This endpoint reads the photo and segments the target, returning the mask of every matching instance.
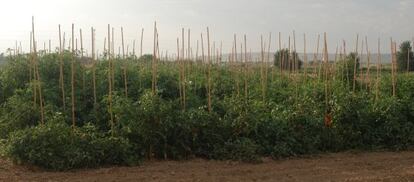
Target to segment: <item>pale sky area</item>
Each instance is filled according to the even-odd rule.
[[[389,52],[389,45],[390,37],[398,41],[411,40],[414,35],[414,0],[250,0],[88,0],[1,0],[0,21],[2,25],[0,29],[0,52],[4,52],[9,47],[13,48],[16,40],[21,43],[26,52],[29,48],[29,34],[31,30],[31,17],[35,15],[36,37],[38,44],[38,49],[43,49],[43,43],[52,40],[52,47],[58,46],[58,24],[61,24],[67,39],[70,34],[71,23],[75,23],[76,37],[81,27],[84,31],[84,47],[90,50],[90,27],[92,26],[97,29],[97,49],[102,51],[104,38],[107,34],[107,23],[116,28],[116,51],[120,43],[120,26],[124,27],[125,44],[129,44],[131,50],[133,39],[137,40],[137,51],[138,53],[141,28],[145,28],[144,37],[144,52],[152,52],[153,30],[153,23],[157,20],[161,50],[168,50],[171,54],[176,52],[176,40],[181,34],[181,28],[191,28],[192,46],[195,51],[196,40],[200,39],[200,34],[209,25],[211,36],[211,41],[223,42],[223,52],[229,52],[233,39],[233,34],[237,33],[240,44],[243,33],[247,35],[249,49],[260,51],[260,37],[262,33],[267,41],[268,33],[272,31],[272,51],[277,49],[276,43],[278,32],[282,32],[282,42],[287,45],[288,36],[294,30],[296,31],[297,51],[303,50],[303,33],[307,35],[307,52],[314,52],[318,33],[327,32],[329,50],[332,54],[337,44],[344,38],[347,42],[347,50],[353,50],[357,32],[361,36],[368,36],[370,48],[375,53],[377,49],[377,38],[382,38],[382,52]]]

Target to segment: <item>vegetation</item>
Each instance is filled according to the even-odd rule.
[[[404,72],[405,71],[414,71],[414,55],[412,47],[410,41],[404,41],[400,46],[400,50],[397,55],[397,62],[399,70]]]
[[[38,70],[33,64],[33,54],[22,54],[7,57],[7,63],[0,68],[0,136],[5,154],[18,162],[32,164],[54,170],[62,170],[111,164],[122,165],[136,164],[145,159],[183,159],[195,157],[256,162],[263,156],[278,158],[307,154],[355,149],[389,149],[402,150],[414,145],[414,74],[396,74],[396,95],[391,94],[393,89],[389,71],[383,70],[379,76],[375,76],[381,69],[372,70],[371,83],[358,77],[355,92],[351,85],[355,72],[360,75],[365,74],[367,70],[354,69],[354,61],[359,62],[359,57],[353,53],[339,60],[334,68],[331,63],[321,63],[319,75],[308,74],[306,78],[300,71],[289,77],[278,75],[278,69],[263,66],[250,60],[244,64],[231,63],[230,67],[225,63],[219,64],[218,60],[200,59],[197,63],[184,58],[177,61],[160,59],[146,54],[138,59],[134,55],[123,59],[106,55],[88,66],[80,56],[67,51],[37,56]],[[74,112],[76,123],[72,128],[71,98],[76,105]],[[76,71],[71,81],[71,63]],[[126,80],[128,84],[128,95],[124,94]],[[74,98],[69,94],[73,82]],[[41,86],[42,97],[38,96],[39,90],[36,84]],[[211,88],[211,111],[208,106]],[[63,98],[61,84],[67,93]],[[40,110],[39,97],[44,107]],[[40,121],[43,112],[44,124]],[[239,88],[245,88],[245,92],[240,92]],[[275,63],[279,57],[277,53],[275,57]],[[263,98],[263,88],[267,94]],[[63,79],[59,77],[61,69]],[[37,70],[39,75],[33,75]]]
[[[281,68],[285,70],[290,70],[299,69],[301,68],[303,63],[300,59],[298,53],[295,51],[290,52],[290,50],[288,49],[283,49],[278,51],[277,51],[275,55],[274,56],[274,66]]]

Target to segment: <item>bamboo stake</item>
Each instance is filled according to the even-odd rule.
[[[265,83],[264,76],[265,78],[264,73],[264,49],[263,36],[261,36],[261,78],[262,100],[264,103],[265,99]]]
[[[80,65],[83,67],[80,67],[84,69],[80,70],[83,72],[81,72],[82,74],[82,85],[83,97],[85,97],[85,86],[86,80],[85,82],[86,77],[85,79],[85,74],[86,74],[84,70],[85,69],[82,65],[82,64]],[[83,61],[84,55],[83,42],[82,29],[80,29],[80,37],[81,53],[81,61]]]
[[[152,94],[154,97],[156,93],[155,82],[155,66],[157,50],[156,45],[156,39],[157,35],[156,22],[154,24],[154,36],[153,40],[154,39],[153,51],[152,68]]]
[[[396,70],[397,70],[396,66],[397,56],[396,58],[397,50],[396,42],[394,42],[393,45],[394,49],[393,47],[393,53],[392,70],[392,93],[394,98],[396,95]]]
[[[365,80],[364,77],[363,71],[362,64],[364,49],[364,41],[362,38],[361,43],[362,41],[361,48],[361,52],[360,50],[361,57],[359,67],[360,72],[359,70],[360,85],[360,89],[362,90],[363,84]]]
[[[348,70],[349,66],[348,63],[346,59],[347,59],[346,45],[346,41],[344,39],[343,42],[343,51],[344,57],[343,61],[345,65],[345,68],[343,68],[342,73],[342,79],[345,74],[346,77],[345,78],[347,82],[348,83],[349,83],[350,79],[349,81],[349,70],[348,72],[349,68]],[[348,84],[346,85],[348,88]],[[343,72],[346,71],[346,73]]]
[[[201,34],[201,53],[202,55],[201,60],[202,72],[205,73],[205,61],[204,48],[203,35],[201,32],[200,36]],[[205,86],[207,89],[208,85],[207,82]]]
[[[407,59],[407,71],[406,69],[407,75],[409,73],[410,69],[410,53],[411,49],[409,47],[407,51],[408,52]]]
[[[144,32],[144,28],[142,28],[141,33],[140,49],[140,57],[142,57],[143,51],[142,52],[143,48],[143,40]]]
[[[278,38],[279,42],[279,60],[280,76],[281,80],[283,76],[283,63],[282,65],[283,61],[282,60],[283,56],[281,50],[282,52],[281,43],[281,32],[279,32],[279,40]]]
[[[368,60],[367,64],[368,66],[366,74],[366,79],[367,83],[366,88],[369,92],[369,90],[371,87],[370,72],[370,63],[371,57],[371,53],[369,50],[368,55]]]
[[[294,29],[293,31],[293,47],[294,45],[293,50],[293,70],[294,74],[296,74],[298,70],[297,71],[298,67],[297,63],[296,50],[296,37]]]
[[[306,45],[306,34],[304,34],[304,79],[306,83],[307,77],[307,71],[308,73],[307,68],[307,60]]]
[[[357,34],[356,44],[355,53],[354,65],[353,76],[353,93],[355,93],[356,82],[356,78],[358,77],[356,77],[357,71],[356,73],[357,68],[358,52],[358,51],[359,35]]]
[[[133,43],[133,47],[132,54],[134,58],[135,61],[136,58],[135,45],[136,41],[134,38]]]
[[[114,136],[114,119],[112,109],[112,96],[113,78],[113,68],[112,64],[113,64],[112,60],[111,47],[111,31],[110,24],[108,24],[108,39],[107,37],[108,45],[108,49],[107,53],[108,61],[108,78],[109,90],[108,97],[109,109],[110,119],[111,131],[111,135]]]
[[[177,58],[176,62],[178,63],[179,69],[179,94],[181,107],[184,108],[183,104],[182,89],[182,66],[180,60],[180,51],[179,38],[177,38]]]
[[[320,34],[318,34],[317,45],[316,49],[316,53],[314,55],[313,66],[314,64],[314,70],[313,75],[318,76],[316,75],[317,73],[317,64],[319,52],[319,46],[320,38]]]
[[[83,58],[84,55],[82,54],[84,53],[83,46],[83,40],[82,33],[82,29],[80,29],[80,38],[81,52],[81,57]]]
[[[196,50],[195,61],[197,61],[199,56],[198,53],[199,55],[199,40],[195,41],[197,42]]]
[[[377,66],[376,81],[376,92],[375,101],[377,101],[379,97],[380,81],[380,77],[381,61],[380,44],[380,38],[378,38],[378,42],[377,59],[377,64],[376,68]]]
[[[71,59],[72,57],[71,64],[71,98],[72,116],[72,128],[74,129],[76,125],[75,110],[75,90],[74,86],[75,82],[75,66],[74,64],[75,60],[75,56],[74,41],[72,41],[72,54]],[[72,24],[72,40],[74,40],[74,24]]]
[[[238,66],[237,62],[238,64],[237,43],[237,38],[235,33],[234,36],[234,70],[233,70],[236,83],[237,98],[240,94],[240,90],[239,81],[237,73]]]
[[[325,100],[326,108],[330,107],[329,106],[329,93],[328,95],[329,91],[328,78],[329,78],[328,71],[328,58],[329,60],[328,55],[327,44],[327,40],[326,31],[324,34],[324,54],[323,52],[325,64],[324,69],[325,69],[324,73],[325,71]]]
[[[220,62],[218,63],[221,63],[222,60],[223,58],[222,50],[223,51],[222,45],[223,45],[221,40],[220,45],[220,54],[219,58],[220,56],[219,60]]]
[[[38,85],[39,99],[40,110],[41,118],[41,125],[45,124],[44,123],[44,112],[43,103],[42,90],[40,76],[38,68],[37,54],[36,47],[35,35],[34,20],[34,15],[32,18],[32,36],[33,40],[32,42],[34,43],[33,48],[33,55],[32,60],[33,58],[34,66],[35,70],[34,71],[36,75],[35,81],[36,79],[36,84]]]
[[[108,40],[108,43],[112,44],[111,45],[109,50],[111,53],[110,52],[111,58],[112,59],[111,62],[112,62],[111,67],[112,67],[111,71],[112,77],[111,75],[112,83],[112,89],[114,90],[116,88],[115,83],[116,85],[115,74],[115,65],[114,61],[118,61],[117,60],[113,58],[116,58],[115,49],[115,39],[114,41],[115,34],[114,36],[115,32],[115,28],[113,27],[112,26],[112,30],[110,39]],[[109,44],[108,47],[109,49]]]
[[[268,85],[267,87],[268,81],[268,73],[270,58],[270,50],[271,46],[272,34],[273,33],[269,32],[269,40],[268,45],[267,56],[267,60],[265,66],[265,96],[266,98],[267,91]]]
[[[104,55],[107,49],[106,48],[107,38],[105,36],[104,41]]]
[[[37,99],[36,92],[36,87],[34,82],[35,80],[35,74],[32,75],[32,70],[34,70],[34,61],[33,56],[34,58],[33,51],[33,46],[34,44],[33,39],[32,32],[30,32],[30,52],[29,69],[29,82],[32,83],[33,87],[33,100],[34,108],[37,104],[36,103],[36,97]]]
[[[122,47],[122,58],[124,63],[123,65],[123,69],[124,81],[125,97],[128,97],[128,89],[127,72],[127,61],[125,57],[125,49],[124,40],[123,27],[121,27],[121,31]]]
[[[156,44],[157,58],[155,64],[155,88],[157,92],[157,86],[158,84],[157,85],[158,78],[157,80],[158,66],[158,61],[161,59],[159,45],[159,38],[158,29],[156,29]]]
[[[78,56],[78,39],[76,37],[76,43],[75,56]]]
[[[371,54],[369,50],[369,46],[367,38],[367,36],[365,36],[366,47],[367,59],[367,70],[366,75],[364,80],[367,82],[366,88],[367,90],[371,87],[370,74],[370,68]]]
[[[338,56],[338,45],[337,43],[336,48],[334,60],[334,63],[332,67],[332,70],[331,70],[333,74],[333,80],[336,80],[336,68]]]
[[[245,99],[247,102],[248,98],[248,69],[247,52],[247,39],[245,34],[244,37],[244,50],[245,48],[244,52],[245,56],[244,54],[244,77],[245,79],[244,78],[245,86]]]
[[[207,26],[207,37],[208,53],[207,59],[208,63],[208,71],[207,75],[208,83],[208,110],[211,114],[212,110],[211,95],[211,67],[210,50],[210,40],[209,29]]]
[[[182,93],[183,99],[183,109],[185,112],[186,104],[186,74],[185,76],[186,71],[186,67],[185,52],[185,32],[183,27],[182,30],[182,50],[181,48],[182,54],[182,70],[181,75],[182,73],[182,79],[183,79],[181,83],[182,83],[182,89],[183,95]]]
[[[292,54],[291,50],[292,52],[291,45],[291,38],[289,35],[288,40],[288,61],[287,59],[289,73],[288,77],[289,79],[291,78],[292,68],[293,64],[292,66],[292,59],[291,54]]]
[[[96,89],[96,64],[97,62],[95,56],[95,31],[93,27],[91,27],[91,31],[92,45],[92,54],[93,68],[92,72],[93,76],[93,92],[94,102],[95,106],[97,104]]]
[[[66,111],[65,94],[64,82],[63,65],[64,64],[63,59],[63,52],[64,47],[62,46],[61,33],[61,27],[59,23],[59,58],[60,62],[59,69],[60,74],[59,75],[59,82],[61,90],[62,102],[63,107],[63,111]]]
[[[205,62],[204,47],[203,39],[203,35],[201,32],[201,46],[202,60],[201,58],[203,65]]]

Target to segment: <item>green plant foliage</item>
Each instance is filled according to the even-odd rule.
[[[296,68],[296,69],[300,69],[301,68],[303,63],[300,59],[297,52],[293,51],[291,51],[288,49],[283,49],[281,50],[276,52],[276,54],[274,54],[274,66],[279,67],[279,68],[282,67],[282,69],[287,70],[292,70]]]
[[[408,70],[409,71],[414,71],[414,55],[411,43],[410,41],[405,41],[400,45],[399,49],[400,49],[397,54],[397,66],[398,70],[404,72]],[[408,67],[409,65],[409,69]]]
[[[70,71],[72,58],[70,52],[66,51],[63,55],[63,67],[65,98],[62,97],[59,81],[59,55],[49,54],[38,56],[40,80],[43,92],[45,124],[40,126],[40,110],[38,101],[34,103],[34,85],[39,84],[30,79],[30,55],[9,56],[4,64],[0,67],[0,153],[20,162],[31,164],[54,170],[59,170],[106,165],[124,165],[133,164],[143,159],[185,159],[197,157],[212,159],[258,162],[263,157],[280,158],[325,152],[335,152],[354,149],[371,150],[381,149],[404,150],[414,145],[414,91],[414,74],[396,74],[397,88],[396,97],[392,96],[391,75],[389,69],[383,69],[378,79],[374,70],[371,76],[371,85],[358,79],[357,92],[353,92],[352,88],[355,60],[358,75],[360,73],[359,58],[353,53],[338,61],[335,74],[326,81],[320,76],[309,73],[307,78],[300,72],[280,77],[279,69],[269,68],[267,77],[266,98],[262,98],[262,68],[260,63],[248,65],[248,74],[244,72],[244,65],[211,64],[212,110],[208,111],[207,100],[208,81],[207,76],[208,65],[201,62],[187,62],[181,65],[171,61],[159,60],[156,75],[157,80],[156,93],[152,93],[152,55],[145,55],[140,58],[132,57],[114,59],[114,82],[112,93],[112,113],[114,117],[114,126],[113,131],[110,123],[108,85],[109,74],[108,59],[100,59],[94,68],[96,79],[96,104],[93,98],[93,68],[88,62],[87,58],[74,57],[76,73],[75,80],[76,127],[71,129],[71,86]],[[123,68],[128,74],[128,96],[125,95]],[[297,53],[288,54],[288,50],[282,50],[286,60],[292,60]],[[180,90],[180,86],[185,86],[185,108]],[[325,126],[325,116],[332,116],[331,125]],[[180,67],[185,69],[185,80],[180,80]],[[282,52],[275,54],[275,59],[279,59]],[[66,110],[63,110],[63,99],[66,101]]]
[[[72,131],[71,127],[63,123],[55,123],[52,121],[46,125],[29,128],[12,133],[8,141],[7,150],[8,155],[15,161],[22,163],[34,164],[48,169],[59,170],[63,170],[75,168],[90,167],[107,164],[129,164],[134,162],[134,155],[130,149],[131,145],[126,139],[119,137],[107,137],[100,133],[96,132],[95,128],[91,125]]]
[[[359,70],[360,64],[360,59],[358,55],[358,58],[356,53],[351,53],[349,54],[341,60],[339,60],[336,66],[337,66],[337,70],[336,76],[342,80],[350,85],[352,85],[354,77],[354,72],[354,71],[356,67],[356,71],[355,73],[358,74],[360,69]],[[355,62],[356,60],[356,64],[355,66]]]

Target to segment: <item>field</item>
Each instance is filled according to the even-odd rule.
[[[406,166],[398,166],[397,161],[404,159],[386,160],[388,156],[395,157],[398,153],[325,154],[330,152],[359,151],[402,151],[410,149],[414,144],[414,76],[411,72],[414,68],[412,52],[406,52],[407,42],[402,43],[399,50],[393,41],[390,64],[383,64],[379,55],[376,60],[368,51],[350,53],[340,50],[331,58],[328,53],[328,47],[325,34],[323,51],[315,53],[313,58],[300,59],[295,49],[279,49],[274,52],[267,50],[262,38],[262,49],[259,58],[253,58],[251,52],[247,52],[247,43],[242,44],[244,48],[236,52],[236,43],[231,53],[224,56],[220,49],[210,47],[209,30],[194,55],[190,46],[185,47],[184,30],[181,44],[178,39],[176,56],[160,55],[157,30],[155,26],[153,53],[140,55],[120,48],[117,55],[110,40],[102,54],[95,54],[94,30],[91,31],[91,54],[87,55],[82,46],[79,50],[73,43],[66,49],[60,41],[60,47],[54,52],[50,50],[38,50],[34,43],[29,53],[16,51],[7,55],[5,63],[0,66],[0,151],[8,170],[20,169],[7,161],[54,171],[62,171],[109,166],[135,166],[131,168],[112,168],[116,170],[125,169],[125,176],[136,170],[146,173],[154,166],[160,166],[160,171],[152,172],[135,178],[150,179],[149,175],[169,178],[159,174],[176,168],[180,176],[185,168],[194,169],[195,178],[222,180],[216,178],[220,168],[236,175],[222,178],[238,179],[241,167],[252,168],[251,180],[266,180],[258,171],[278,168],[283,172],[271,174],[289,180],[284,174],[306,179],[309,173],[320,173],[320,179],[329,174],[341,172],[337,180],[346,180],[356,176],[364,180],[387,179],[400,176],[403,181],[412,173]],[[385,162],[373,163],[379,170],[387,171],[388,164],[405,171],[382,174],[377,171],[357,172],[372,164],[377,158]],[[72,173],[60,173],[79,181],[78,174],[94,176],[106,168]],[[322,158],[283,160],[292,157],[300,157],[320,154]],[[211,176],[199,172],[206,163]],[[176,162],[152,162],[157,160],[179,160]],[[403,156],[412,157],[412,152],[402,152]],[[348,162],[352,162],[348,168],[340,168]],[[233,170],[227,161],[238,166]],[[108,38],[112,34],[108,24]],[[295,170],[299,166],[302,177]],[[319,167],[332,170],[318,171]],[[47,173],[53,179],[55,173]],[[181,176],[187,180],[192,176]],[[20,178],[12,175],[6,178]],[[35,172],[27,175],[39,175]],[[358,163],[362,159],[367,162]],[[338,161],[339,165],[330,161]]]
[[[136,167],[105,167],[98,169],[76,170],[65,172],[46,172],[35,167],[27,167],[17,166],[4,160],[0,160],[0,181],[138,181],[222,181],[321,181],[411,181],[414,179],[414,170],[412,166],[414,159],[414,152],[404,152],[347,153],[329,154],[300,158],[274,161],[270,159],[265,159],[263,163],[258,164],[254,164],[226,161],[212,161],[199,159],[186,161],[150,161]]]

